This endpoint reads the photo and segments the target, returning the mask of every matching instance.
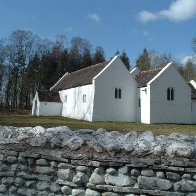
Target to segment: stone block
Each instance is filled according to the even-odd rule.
[[[53,167],[47,166],[36,166],[36,172],[42,174],[50,174],[50,175],[55,171]]]
[[[155,172],[152,170],[146,169],[142,169],[141,171],[141,175],[144,176],[151,177],[155,176]]]
[[[0,177],[13,177],[15,173],[11,171],[10,172],[6,171],[8,172],[0,172]]]
[[[36,165],[42,166],[46,166],[50,165],[49,161],[45,159],[40,159],[36,160]]]
[[[27,189],[25,188],[19,188],[17,191],[17,195],[22,195],[27,196]]]
[[[40,191],[42,191],[48,189],[50,186],[51,185],[47,182],[43,181],[39,181],[36,185],[36,188]]]
[[[106,184],[117,186],[134,186],[134,185],[136,181],[137,180],[135,180],[132,178],[126,175],[122,174],[114,175],[106,174],[105,179]]]
[[[76,170],[82,172],[87,172],[90,168],[86,166],[78,166],[77,165]]]
[[[77,172],[75,176],[73,178],[73,182],[78,185],[82,185],[86,184],[89,180],[89,177],[85,174],[81,172]]]
[[[31,174],[24,172],[18,172],[16,176],[19,177],[30,180],[36,180],[37,179],[37,175],[33,174]]]
[[[59,163],[58,166],[59,169],[71,169],[73,166],[67,163]]]
[[[182,177],[182,179],[187,180],[191,180],[191,175],[189,174],[184,174]]]
[[[125,166],[120,168],[119,168],[118,172],[122,174],[127,174],[129,171],[129,167]]]
[[[73,176],[73,171],[70,169],[60,169],[59,171],[58,169],[57,175],[59,179],[66,180],[72,180]]]
[[[176,182],[174,185],[174,190],[180,192],[196,192],[196,181],[186,180],[181,180],[183,181]]]
[[[11,186],[10,185],[9,190],[10,195],[16,195],[17,188],[15,186]]]
[[[131,171],[131,175],[135,177],[138,177],[140,174],[140,170],[136,169],[132,169]]]
[[[0,193],[5,193],[6,191],[6,186],[2,184],[0,186]]]
[[[100,185],[105,184],[105,181],[104,176],[101,175],[95,172],[93,172],[89,180],[89,182],[96,185]]]
[[[108,185],[96,185],[96,187],[98,190],[105,191],[113,191],[114,186]]]
[[[52,183],[50,186],[50,190],[55,193],[59,191],[60,191],[61,188],[60,187],[57,183]]]
[[[36,185],[36,181],[25,181],[25,186],[29,188],[31,188],[35,186]]]
[[[157,189],[162,190],[167,190],[171,189],[172,185],[172,184],[169,180],[163,179],[158,178],[154,177],[139,176],[138,179],[138,184],[139,188],[149,190],[153,190]]]
[[[98,192],[94,190],[88,188],[86,191],[86,195],[84,196],[100,196],[102,195]]]
[[[28,196],[33,196],[37,195],[37,191],[34,189],[27,189],[26,194]]]
[[[41,147],[45,145],[47,141],[47,138],[45,137],[34,137],[36,138],[31,138],[27,140],[26,139],[27,144],[31,145],[29,146],[37,147]]]
[[[47,181],[47,182],[51,181],[52,176],[47,175],[43,174],[39,174],[37,177],[38,180],[43,181]]]
[[[161,179],[165,178],[165,173],[160,171],[158,172],[156,172],[156,176],[159,178],[163,178]]]
[[[80,188],[76,189],[73,189],[72,192],[72,196],[85,196],[85,190]]]
[[[6,177],[2,178],[2,184],[6,185],[10,185],[15,182],[13,181],[16,180],[12,177]]]
[[[47,191],[38,191],[36,195],[37,196],[37,195],[40,196],[49,196],[50,193]]]
[[[185,168],[185,172],[187,172],[196,173],[196,168]]]
[[[9,166],[5,164],[2,164],[1,162],[0,167],[0,172],[4,172],[9,170]]]
[[[57,168],[58,166],[57,162],[55,161],[51,161],[50,163],[51,167],[53,167]]]
[[[17,161],[18,160],[17,157],[13,156],[4,156],[4,161],[5,161],[9,163],[13,163]]]
[[[171,180],[178,181],[182,178],[181,177],[179,174],[171,172],[166,172],[166,174],[167,178]]]
[[[106,171],[106,173],[111,174],[111,175],[116,173],[117,172],[116,169],[112,168],[108,168]]]
[[[24,182],[24,180],[22,178],[18,177],[14,180],[16,186],[19,187],[23,186]]]
[[[69,186],[65,186],[61,187],[62,194],[63,193],[68,195],[71,194],[72,190]]]
[[[168,170],[175,171],[184,171],[184,168],[180,167],[168,166],[170,167],[167,167]]]

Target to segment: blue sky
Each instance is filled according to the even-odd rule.
[[[0,0],[0,21],[1,27],[0,34],[0,38],[4,38],[10,35],[12,31],[20,29],[29,29],[43,38],[48,38],[55,39],[56,35],[64,33],[69,41],[74,36],[79,36],[83,38],[87,38],[94,46],[103,46],[107,58],[113,56],[117,49],[121,52],[124,48],[131,60],[131,64],[134,64],[138,56],[144,48],[151,50],[155,50],[161,53],[170,53],[175,58],[180,61],[188,56],[193,55],[191,41],[196,35],[196,0],[120,0],[35,0]]]

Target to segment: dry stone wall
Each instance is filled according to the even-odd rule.
[[[125,135],[118,132],[108,132],[104,129],[92,130],[84,130],[72,131],[67,127],[60,127],[45,129],[41,127],[30,128],[32,127],[21,128],[0,126],[0,195],[42,195],[51,196],[55,195],[90,196],[113,196],[158,195],[179,196],[184,195],[191,196],[196,195],[196,137],[174,133],[169,136],[154,136],[152,132],[148,131],[141,134],[135,132],[131,132]]]

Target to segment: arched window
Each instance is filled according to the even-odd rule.
[[[174,88],[167,88],[167,100],[172,101],[174,100]]]
[[[174,89],[172,87],[171,92],[171,101],[175,100],[174,99]]]
[[[121,89],[118,89],[119,99],[121,99]]]
[[[86,103],[86,94],[84,94],[83,97],[83,103]]]
[[[115,88],[115,99],[119,98],[118,97],[118,90],[119,89]]]
[[[121,99],[122,95],[122,90],[119,88],[120,89],[116,88],[115,89],[115,99]]]
[[[167,100],[170,100],[170,88],[168,88],[167,91]]]

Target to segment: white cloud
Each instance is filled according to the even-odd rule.
[[[151,12],[145,11],[141,11],[138,15],[140,21],[145,23],[146,22],[150,21],[154,21],[158,19],[160,17],[156,16],[158,15]]]
[[[166,18],[170,20],[171,21],[179,22],[188,20],[196,16],[196,0],[175,0],[170,6],[167,10],[162,10],[158,12],[152,13],[154,12],[145,11],[141,11],[138,15],[140,21],[146,23],[144,22],[154,21],[159,19]]]
[[[101,19],[98,14],[94,13],[91,14],[90,15],[89,13],[88,18],[96,22],[100,22],[101,20]]]

